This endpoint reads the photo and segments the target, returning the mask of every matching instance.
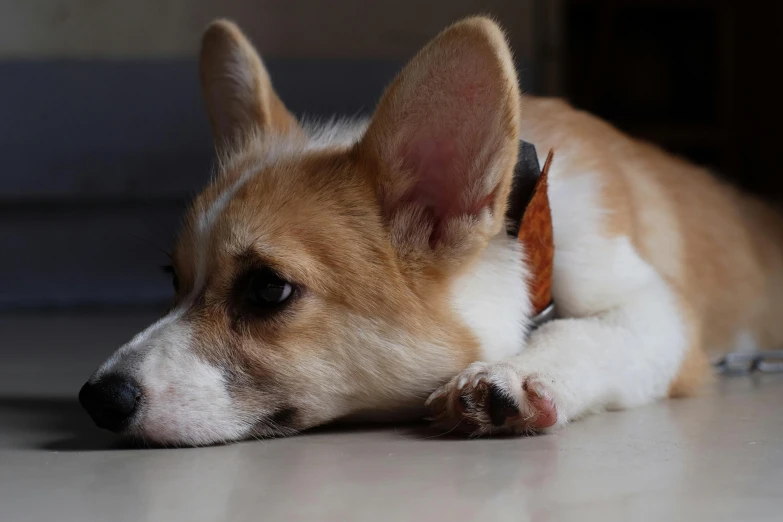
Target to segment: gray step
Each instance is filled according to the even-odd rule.
[[[0,305],[3,309],[48,307],[136,305],[168,300],[171,283],[157,270],[167,257],[153,245],[169,249],[186,201],[206,183],[211,168],[212,150],[210,134],[200,98],[196,61],[189,59],[136,61],[78,60],[0,61]],[[278,92],[294,113],[316,118],[368,113],[401,64],[395,62],[352,60],[270,60],[267,64]]]
[[[0,210],[0,245],[5,245],[0,260],[0,308],[54,307],[80,305],[102,306],[107,305],[125,305],[169,300],[171,293],[171,281],[158,268],[169,261],[164,251],[169,249],[184,207],[182,200],[118,201],[85,201],[64,203],[28,204],[21,206],[6,206]]]

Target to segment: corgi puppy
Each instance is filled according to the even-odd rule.
[[[171,310],[104,361],[81,390],[80,400],[98,426],[165,445],[202,445],[248,438],[290,434],[339,419],[414,419],[429,415],[440,428],[476,435],[536,431],[560,427],[593,411],[640,406],[658,399],[693,394],[710,374],[709,357],[737,349],[760,349],[783,345],[783,221],[776,210],[717,181],[706,171],[628,137],[607,124],[560,101],[521,96],[510,50],[496,23],[481,17],[464,20],[446,29],[420,51],[391,83],[369,121],[339,121],[314,125],[297,121],[279,98],[257,52],[234,24],[217,20],[206,30],[200,55],[201,81],[219,157],[212,183],[193,201],[172,254],[175,297]],[[559,317],[533,330],[526,245],[505,233],[505,217],[520,140],[536,145],[540,159],[554,149],[548,189],[554,235],[553,294]]]

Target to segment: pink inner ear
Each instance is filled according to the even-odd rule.
[[[429,210],[438,223],[447,216],[461,213],[459,209],[463,180],[459,179],[461,173],[455,172],[456,147],[453,140],[443,139],[426,138],[412,140],[404,154],[405,160],[404,165],[413,172],[417,180],[410,194],[410,199],[416,202]]]
[[[449,219],[464,215],[476,215],[494,201],[494,193],[475,201],[466,201],[465,192],[470,189],[471,176],[469,171],[471,165],[459,161],[460,155],[466,152],[457,150],[456,140],[448,138],[416,138],[409,143],[404,152],[404,166],[412,172],[417,180],[406,199],[423,207],[435,222],[430,241],[431,246],[435,246],[440,238],[443,226]]]
[[[417,182],[411,192],[411,199],[431,208],[437,216],[443,217],[477,213],[492,202],[492,194],[480,200],[472,202],[465,201],[465,191],[470,190],[475,178],[483,173],[472,173],[468,170],[477,167],[466,161],[459,162],[461,156],[470,156],[464,151],[458,151],[454,140],[429,138],[413,140],[406,149],[404,167],[411,170],[417,178]]]
[[[437,243],[454,220],[468,216],[478,216],[493,204],[503,173],[496,171],[504,165],[505,156],[510,150],[509,141],[514,139],[516,120],[513,86],[505,62],[509,57],[483,36],[476,34],[466,39],[449,37],[423,54],[415,66],[407,68],[382,100],[375,118],[368,129],[369,142],[380,160],[392,169],[402,167],[405,173],[397,173],[398,179],[383,179],[383,210],[391,215],[399,205],[415,205],[423,215],[422,219],[434,224],[430,243]],[[416,223],[409,223],[413,227],[421,227]]]

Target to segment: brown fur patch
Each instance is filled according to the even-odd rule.
[[[587,171],[594,173],[601,185],[602,207],[606,213],[605,228],[608,237],[623,236],[628,238],[642,257],[656,269],[678,296],[692,341],[679,374],[672,384],[672,395],[691,394],[709,375],[709,356],[722,354],[734,348],[737,336],[744,333],[753,337],[760,349],[771,349],[783,345],[783,327],[779,318],[783,308],[783,219],[778,211],[718,180],[705,170],[668,154],[656,147],[627,137],[608,124],[588,114],[573,109],[561,101],[525,97],[522,103],[525,119],[523,138],[545,149],[570,144],[570,156],[558,155],[558,171],[564,176],[578,175]]]
[[[518,236],[525,246],[525,251],[528,267],[532,275],[529,285],[531,300],[535,315],[541,312],[551,303],[552,279],[553,275],[554,245],[551,211],[548,198],[548,173],[554,153],[550,151],[535,187],[531,200],[524,213]]]
[[[416,56],[386,92],[364,138],[354,146],[334,146],[316,151],[307,149],[304,136],[274,92],[262,63],[237,28],[219,22],[205,36],[201,75],[216,137],[235,144],[224,148],[219,176],[196,200],[186,220],[174,257],[185,295],[205,272],[203,297],[188,313],[200,355],[226,370],[234,382],[249,383],[233,390],[242,408],[272,418],[281,407],[296,409],[294,428],[303,428],[366,409],[391,410],[420,403],[429,391],[479,357],[479,340],[451,309],[451,283],[474,264],[490,237],[501,231],[520,130],[520,100],[511,58],[499,29],[487,19],[471,19],[447,29]],[[598,177],[606,237],[627,237],[639,254],[662,275],[680,301],[692,345],[670,390],[672,395],[691,394],[707,373],[707,346],[725,352],[740,332],[748,330],[763,344],[783,342],[783,329],[771,312],[780,311],[780,290],[783,241],[769,242],[766,238],[783,236],[777,214],[714,180],[700,169],[626,137],[609,125],[557,101],[523,98],[525,139],[544,149],[558,149],[565,140],[573,145],[568,155],[558,155],[558,171],[568,178],[588,170]],[[290,303],[274,317],[237,317],[230,295],[242,270],[243,254],[270,266],[300,290]],[[454,208],[416,206],[420,181],[413,175],[430,161],[456,168],[466,199],[454,199]],[[410,143],[422,138],[434,153],[434,160]],[[492,125],[456,127],[465,118]],[[281,135],[289,152],[278,155]],[[240,64],[247,77],[226,68]]]

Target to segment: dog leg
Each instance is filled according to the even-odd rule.
[[[625,299],[622,305],[589,317],[556,320],[533,332],[526,348],[521,354],[495,363],[475,363],[432,394],[427,402],[435,425],[442,429],[463,431],[475,435],[495,433],[522,433],[560,426],[592,412],[633,407],[665,397],[689,346],[689,330],[680,303],[662,280],[655,279]]]

